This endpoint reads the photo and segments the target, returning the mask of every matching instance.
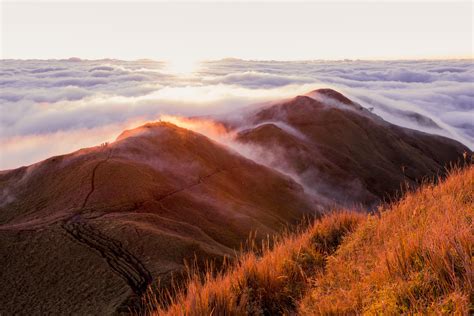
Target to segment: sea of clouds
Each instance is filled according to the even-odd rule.
[[[123,130],[166,115],[192,116],[234,113],[253,104],[295,96],[322,87],[334,88],[390,122],[407,127],[453,138],[474,149],[474,65],[472,60],[402,61],[248,61],[229,59],[202,63],[192,73],[177,73],[170,71],[165,63],[148,60],[133,61],[101,60],[90,61],[75,58],[67,60],[1,60],[0,76],[0,170],[13,168],[34,163],[48,157],[113,140]]]

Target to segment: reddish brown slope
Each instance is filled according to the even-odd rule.
[[[341,94],[331,89],[321,89],[266,108],[248,118],[256,127],[241,131],[237,139],[243,143],[262,145],[268,152],[278,152],[283,160],[309,189],[314,189],[318,195],[332,198],[336,203],[373,205],[386,197],[394,195],[404,182],[414,185],[424,178],[443,173],[445,165],[463,160],[463,152],[470,153],[469,149],[456,141],[444,137],[432,135],[396,126],[383,120]],[[295,129],[297,133],[293,132],[280,123]]]
[[[68,155],[55,157],[32,166],[1,173],[0,178],[1,200],[0,205],[0,264],[3,270],[0,281],[1,312],[110,313],[118,309],[130,295],[141,295],[148,284],[159,277],[166,279],[171,272],[183,269],[183,259],[193,260],[195,253],[200,260],[231,254],[255,229],[262,235],[274,233],[289,223],[297,221],[306,213],[313,212],[299,185],[278,173],[235,154],[203,136],[167,123],[155,123],[125,132],[113,143],[106,146],[87,149]]]

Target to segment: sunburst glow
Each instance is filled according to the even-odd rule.
[[[195,72],[199,69],[199,61],[191,58],[175,58],[168,60],[165,67],[165,71],[173,74],[180,75],[187,75],[191,74]]]

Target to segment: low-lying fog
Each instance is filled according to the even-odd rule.
[[[252,104],[304,94],[316,88],[329,87],[337,90],[391,122],[404,126],[456,139],[473,149],[474,145],[474,65],[472,60],[402,61],[302,61],[294,62],[225,60],[201,63],[192,73],[171,73],[164,63],[146,60],[129,62],[113,60],[84,61],[76,58],[68,60],[2,60],[0,72],[0,170],[13,168],[33,163],[51,156],[113,140],[123,130],[166,115],[178,115],[187,116],[220,114],[237,111]]]

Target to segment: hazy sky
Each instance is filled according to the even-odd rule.
[[[104,58],[134,59],[141,58],[164,59],[186,62],[190,60],[235,57],[247,59],[266,59],[289,60],[303,59],[380,58],[417,58],[472,57],[472,46],[473,6],[471,1],[457,2],[422,1],[417,3],[403,1],[395,2],[378,1],[314,2],[200,2],[126,2],[120,1],[84,2],[70,1],[54,2],[34,1],[30,2],[2,1],[1,40],[2,58],[66,58],[72,56],[91,59]]]

